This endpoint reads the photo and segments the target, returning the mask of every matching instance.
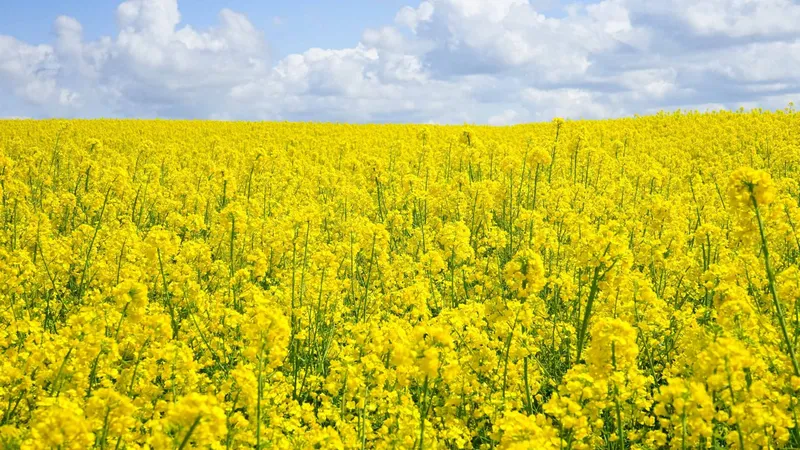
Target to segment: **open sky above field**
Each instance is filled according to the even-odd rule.
[[[800,98],[800,3],[792,0],[618,0],[563,2],[556,0],[325,0],[218,1],[136,0],[113,2],[106,0],[32,0],[5,2],[0,23],[0,117],[147,117],[368,122],[507,123],[547,120],[555,116],[574,118],[603,118],[649,113],[662,109],[781,108]]]

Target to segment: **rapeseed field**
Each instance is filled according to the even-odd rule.
[[[603,121],[563,121],[508,127],[111,120],[0,121],[0,444],[7,449],[371,448],[384,449],[602,449],[775,448],[800,446],[800,369],[797,356],[800,333],[800,115],[790,107],[783,111],[681,112]]]

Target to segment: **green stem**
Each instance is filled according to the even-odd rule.
[[[428,401],[429,379],[427,375],[424,380],[423,389],[423,395],[420,407],[420,425],[419,446],[419,450],[424,450],[424,439],[425,421],[428,410],[426,406],[426,401]]]
[[[186,447],[190,440],[191,436],[199,424],[201,420],[202,416],[199,414],[190,427],[185,436],[183,440],[177,450],[182,450]]]
[[[775,308],[781,330],[792,364],[795,377],[800,377],[800,371],[793,346],[788,334],[782,307],[777,295],[775,285],[776,285],[774,273],[771,267],[769,256],[769,252],[762,219],[760,213],[758,202],[753,194],[753,185],[748,185],[751,200],[756,216],[759,229],[762,247],[762,252],[768,280],[768,286]]]
[[[101,225],[104,212],[106,208],[111,189],[110,186],[105,195],[104,201],[101,208],[94,231],[93,235],[90,241],[85,258],[84,265],[79,285],[78,298],[79,304],[82,299],[85,287],[86,276],[90,263],[90,257]]]
[[[598,265],[594,270],[590,291],[581,326],[578,332],[577,341],[577,346],[576,363],[580,362],[582,352],[586,337],[586,333],[591,315],[593,303],[599,290],[598,286],[598,282],[601,277],[600,274],[600,266]]]
[[[524,384],[527,406],[528,414],[531,415],[533,414],[533,408],[532,403],[531,392],[529,384],[528,373],[528,357],[526,356],[523,362],[523,370]]]

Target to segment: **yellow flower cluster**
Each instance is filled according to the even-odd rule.
[[[682,112],[608,121],[564,121],[509,127],[135,121],[0,121],[0,447],[7,449],[371,448],[452,449],[560,449],[800,448],[800,367],[797,354],[800,331],[800,113],[773,111],[703,113]]]

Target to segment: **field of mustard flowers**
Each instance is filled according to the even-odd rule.
[[[607,121],[564,121],[509,127],[135,121],[0,121],[0,443],[7,449],[369,448],[430,449],[470,448],[533,449],[779,448],[800,445],[800,370],[796,356],[800,334],[800,115],[790,108],[775,112],[670,113]]]

